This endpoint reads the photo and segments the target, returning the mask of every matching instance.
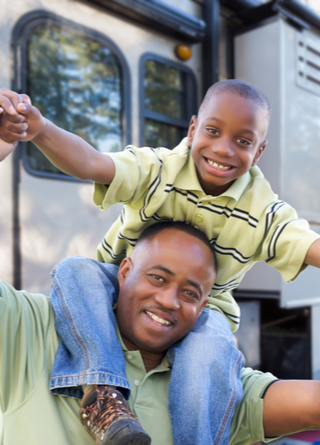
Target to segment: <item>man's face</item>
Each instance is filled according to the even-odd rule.
[[[215,281],[215,273],[213,267],[213,256],[208,247],[200,240],[184,232],[174,229],[165,229],[149,240],[142,241],[134,250],[131,258],[123,261],[120,267],[118,276],[120,289],[116,313],[121,334],[126,345],[130,344],[130,349],[137,349],[156,352],[164,352],[173,344],[187,335],[193,327],[207,302],[209,293]]]
[[[265,136],[268,125],[268,121],[265,111],[251,99],[247,99],[230,92],[221,92],[213,95],[203,108],[198,117],[193,117],[190,124],[188,135],[188,143],[191,148],[191,154],[195,163],[199,181],[206,194],[216,196],[227,190],[234,180],[243,175],[253,166],[257,163],[266,145]]]

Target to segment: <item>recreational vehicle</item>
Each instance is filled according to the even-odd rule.
[[[28,95],[45,116],[60,126],[78,134],[102,152],[122,150],[127,144],[174,147],[186,133],[190,118],[196,111],[206,89],[217,80],[237,78],[249,81],[262,89],[270,98],[273,108],[268,148],[259,165],[279,197],[296,207],[300,216],[308,220],[313,230],[320,232],[320,26],[320,18],[315,11],[298,0],[82,0],[3,0],[1,4],[0,29],[0,85]],[[0,164],[0,262],[1,278],[20,288],[35,292],[50,293],[50,269],[67,255],[82,255],[96,258],[96,247],[121,210],[120,204],[103,213],[92,203],[93,183],[72,179],[54,167],[32,143],[20,143],[15,152]],[[272,371],[280,377],[303,378],[320,378],[320,304],[319,271],[310,267],[294,282],[285,285],[280,275],[265,264],[258,264],[250,271],[234,294],[242,310],[243,323],[237,335],[246,356],[248,365]]]

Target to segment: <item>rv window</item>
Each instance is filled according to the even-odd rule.
[[[191,71],[183,66],[159,57],[150,54],[144,56],[142,61],[143,79],[142,93],[143,99],[141,105],[141,126],[142,144],[147,145],[152,147],[163,146],[171,149],[175,147],[187,133],[188,126],[191,115],[195,112],[195,82]]]
[[[50,22],[43,22],[32,28],[28,36],[27,51],[27,90],[35,106],[50,120],[59,126],[80,136],[101,152],[118,151],[122,149],[122,132],[121,123],[122,103],[120,66],[116,57],[106,45],[85,35],[54,25]],[[27,162],[31,170],[49,173],[62,173],[53,166],[32,143],[28,143]]]

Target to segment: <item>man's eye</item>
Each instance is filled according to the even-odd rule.
[[[199,297],[197,293],[189,290],[184,290],[184,294],[190,299],[197,300],[199,300]]]
[[[150,277],[156,280],[157,281],[164,281],[163,277],[160,276],[155,274],[150,274]]]

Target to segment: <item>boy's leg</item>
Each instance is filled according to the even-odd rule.
[[[97,445],[104,445],[108,443],[119,445],[133,441],[137,445],[150,445],[151,440],[136,417],[131,412],[123,397],[129,398],[130,386],[126,378],[124,354],[116,332],[116,323],[113,307],[117,300],[119,288],[117,277],[118,267],[81,257],[70,257],[62,261],[52,272],[51,302],[55,312],[55,327],[61,338],[53,368],[50,381],[50,390],[56,394],[83,399],[79,414],[81,423],[94,439]],[[88,389],[83,397],[82,385],[95,385]]]
[[[62,340],[59,346],[52,371],[50,383],[50,389],[53,393],[82,399],[83,394],[81,385],[111,385],[117,387],[128,398],[130,390],[130,386],[126,378],[124,355],[116,331],[116,322],[113,310],[113,306],[117,300],[118,292],[117,267],[112,265],[81,257],[69,257],[56,266],[52,273],[52,281],[51,300],[55,313],[55,323],[56,329]]]
[[[201,315],[195,327],[186,337],[171,348],[168,353],[169,359],[173,365],[169,389],[169,411],[173,429],[174,445],[215,444],[228,445],[229,441],[230,426],[235,407],[242,397],[242,386],[240,376],[240,372],[244,362],[242,354],[238,351],[234,342],[229,324],[225,317],[217,311],[205,309]]]

